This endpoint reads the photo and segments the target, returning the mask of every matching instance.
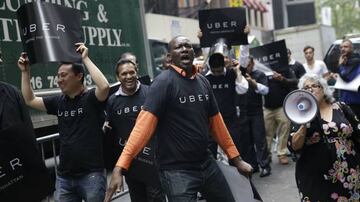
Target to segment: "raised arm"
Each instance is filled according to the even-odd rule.
[[[18,66],[21,71],[21,91],[25,101],[26,105],[27,105],[35,109],[41,110],[42,111],[46,111],[46,108],[43,101],[43,99],[44,98],[35,96],[31,87],[30,82],[30,69],[29,62],[27,54],[24,51],[19,58],[18,62]]]
[[[103,74],[98,68],[91,60],[88,56],[88,48],[82,43],[76,43],[77,48],[76,51],[82,54],[82,59],[84,64],[89,72],[96,85],[95,94],[96,96],[99,101],[105,101],[107,98],[110,89],[109,84],[107,80]]]

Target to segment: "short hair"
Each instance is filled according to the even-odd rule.
[[[118,75],[119,71],[119,66],[121,66],[125,64],[130,64],[134,66],[136,72],[138,71],[137,66],[133,61],[128,59],[122,58],[116,63],[115,70],[115,74]]]
[[[63,65],[71,65],[71,70],[73,71],[75,75],[77,75],[81,73],[83,74],[82,78],[81,79],[81,83],[85,82],[84,81],[85,73],[85,69],[83,64],[81,63],[77,63],[65,62],[61,62],[60,66]]]
[[[349,42],[352,46],[352,41],[350,39],[346,38],[342,40],[342,43],[347,42]]]
[[[298,86],[299,89],[303,89],[304,85],[305,82],[310,80],[311,81],[320,85],[324,91],[325,101],[329,104],[333,103],[335,100],[333,96],[333,90],[329,88],[329,87],[326,80],[322,77],[319,76],[319,75],[311,73],[306,73],[301,77],[299,81]]]
[[[304,53],[307,49],[311,49],[314,53],[314,47],[308,45],[304,47],[303,51]]]
[[[125,59],[129,56],[133,56],[135,59],[134,63],[135,61],[136,65],[138,62],[137,58],[135,54],[131,52],[127,52],[123,53],[120,57],[120,59]]]
[[[177,38],[183,37],[187,39],[189,39],[183,35],[178,35],[174,37],[169,41],[168,46],[168,52],[170,52],[172,47],[172,45]]]

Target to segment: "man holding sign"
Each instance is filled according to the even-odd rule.
[[[18,61],[18,65],[21,71],[22,79],[21,88],[26,104],[35,109],[45,111],[58,117],[60,140],[60,163],[56,183],[56,187],[55,200],[60,202],[77,200],[94,201],[102,201],[104,197],[106,185],[106,180],[104,170],[102,139],[102,122],[104,102],[107,98],[109,89],[109,84],[105,77],[88,56],[88,48],[82,43],[76,43],[76,51],[81,54],[82,60],[96,85],[95,89],[87,90],[83,83],[84,79],[84,69],[82,64],[74,63],[64,63],[59,66],[58,73],[58,84],[63,94],[44,97],[39,97],[35,96],[30,86],[30,70],[28,58],[26,53],[22,53]]]

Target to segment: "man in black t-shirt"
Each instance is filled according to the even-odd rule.
[[[72,63],[61,64],[58,70],[58,84],[63,94],[44,97],[39,97],[35,96],[30,86],[30,69],[28,63],[28,58],[24,52],[17,62],[22,74],[22,81],[21,88],[26,104],[31,107],[40,110],[45,111],[58,117],[60,140],[60,163],[57,174],[55,198],[56,201],[102,201],[105,195],[106,181],[104,170],[102,140],[102,129],[104,102],[107,98],[109,88],[109,84],[105,77],[88,56],[88,50],[83,43],[76,43],[76,51],[82,54],[82,61],[85,65],[96,85],[96,89],[87,90],[83,83],[84,79],[84,69],[82,64]]]
[[[268,78],[269,90],[269,94],[265,95],[264,112],[264,116],[266,133],[268,150],[270,155],[269,157],[271,160],[271,155],[272,141],[275,134],[277,133],[278,139],[278,143],[277,154],[279,159],[279,163],[283,165],[288,164],[287,151],[287,138],[290,132],[290,122],[286,116],[283,110],[283,102],[287,94],[292,91],[293,87],[297,84],[298,81],[292,69],[291,70],[288,65],[282,72],[273,71],[273,75]]]
[[[288,60],[290,69],[292,69],[295,74],[296,78],[299,79],[306,73],[304,66],[299,62],[295,60],[291,57],[292,54],[290,49],[287,49]],[[297,87],[298,86],[295,86],[295,90]]]
[[[131,133],[128,141],[114,169],[111,181],[107,192],[105,201],[110,201],[115,190],[122,188],[122,173],[129,168],[131,161],[146,144],[156,129],[158,143],[157,152],[157,160],[159,164],[161,185],[170,201],[196,201],[198,192],[201,192],[207,201],[235,201],[224,177],[214,159],[207,153],[208,137],[210,133],[237,167],[238,171],[246,175],[251,173],[251,166],[242,160],[227,130],[219,111],[209,82],[201,75],[196,73],[196,68],[192,65],[194,57],[194,51],[189,40],[185,37],[179,36],[171,40],[169,44],[169,49],[171,60],[171,66],[156,77],[149,90],[144,106],[138,117],[134,128]]]
[[[112,168],[115,164],[117,159],[121,153],[131,131],[135,124],[136,119],[146,98],[149,87],[140,83],[137,79],[137,67],[135,63],[136,59],[133,60],[121,59],[117,62],[116,69],[116,76],[119,82],[121,83],[119,88],[108,100],[106,110],[106,117],[107,127],[111,128],[110,134],[112,137],[112,145],[113,153],[111,159],[113,159]],[[142,151],[135,159],[132,165],[126,174],[125,179],[129,188],[130,197],[132,202],[161,202],[165,201],[165,197],[162,193],[158,173],[155,164],[155,142],[153,137],[152,139]]]
[[[263,95],[267,95],[269,91],[267,78],[264,73],[256,69],[254,59],[250,55],[249,59],[249,63],[247,67],[247,71],[246,78],[249,83],[249,89],[246,95],[246,105],[245,103],[247,119],[249,127],[249,131],[251,138],[251,143],[248,147],[248,153],[255,154],[257,155],[250,155],[251,160],[249,160],[249,163],[254,163],[253,168],[258,170],[259,164],[261,169],[260,173],[260,177],[264,177],[270,175],[271,171],[270,163],[268,158],[268,154],[266,138],[264,119],[263,112]]]

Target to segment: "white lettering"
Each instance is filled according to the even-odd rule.
[[[208,100],[208,95],[206,94],[204,95],[201,94],[197,95],[191,95],[187,96],[179,97],[179,102],[182,104],[186,103],[188,101],[191,103],[198,102],[196,101],[200,102],[204,102],[203,101]],[[205,96],[205,100],[204,100],[204,96]]]
[[[124,141],[121,137],[119,140],[119,145],[121,146],[125,146],[127,141],[126,138]]]
[[[106,32],[104,28],[97,28],[97,30],[99,34],[98,41],[98,45],[100,46],[104,46],[103,41],[104,38],[106,38]]]
[[[216,29],[217,28],[221,28],[221,24],[219,22],[215,22],[217,23],[214,23]]]
[[[150,155],[150,150],[152,149],[148,147],[144,147],[143,152],[142,153],[146,155]]]
[[[183,101],[181,97],[180,96],[179,101],[180,99],[180,103],[182,103],[182,104],[186,102],[186,97],[183,97]]]
[[[191,95],[189,97],[189,101],[191,102],[195,102],[195,96]]]
[[[17,0],[6,0],[6,6],[10,11],[15,12],[17,11],[20,6],[20,4],[21,4],[19,0],[15,1]],[[18,4],[14,7],[12,4],[13,2],[14,4],[14,2]]]
[[[130,108],[129,107],[125,107],[127,108],[124,108],[124,113],[129,113],[130,112]]]
[[[3,1],[2,4],[0,8],[0,10],[5,10],[5,5]]]
[[[9,22],[12,26],[12,21],[11,19],[1,18],[0,19],[1,20],[3,29],[4,37],[2,40],[3,41],[8,41],[6,42],[13,41],[10,38],[8,23]]]
[[[226,22],[223,22],[223,26],[224,28],[228,28],[228,22],[224,21]]]
[[[20,164],[20,160],[17,158],[16,158],[12,160],[11,159],[10,164],[12,168],[12,170],[15,170],[15,165],[19,165],[17,166],[22,167],[22,164]]]
[[[87,6],[87,2],[83,1],[80,1],[76,3],[76,9],[81,10],[83,9],[81,9],[82,7],[83,4],[85,8],[89,7]],[[89,13],[88,11],[84,11],[84,15],[83,20],[85,21],[89,20]]]
[[[94,40],[94,39],[97,35],[96,29],[93,27],[88,27],[89,33],[89,45],[95,45]]]
[[[42,30],[47,31],[51,30],[49,28],[49,24],[51,23],[43,23],[42,28]]]
[[[121,29],[117,30],[115,29],[111,30],[113,31],[116,41],[117,46],[121,46],[121,42],[120,39],[122,31]]]
[[[0,167],[0,178],[4,177],[6,174],[5,173],[1,175],[2,171],[1,172],[2,167]]]
[[[137,112],[138,110],[138,106],[133,106],[133,112]]]
[[[64,32],[65,32],[65,26],[61,24],[57,24],[56,30],[58,31],[61,30]]]
[[[79,116],[81,114],[83,114],[83,108],[78,108],[78,112]]]
[[[237,25],[236,21],[231,21],[231,27],[237,27]]]

